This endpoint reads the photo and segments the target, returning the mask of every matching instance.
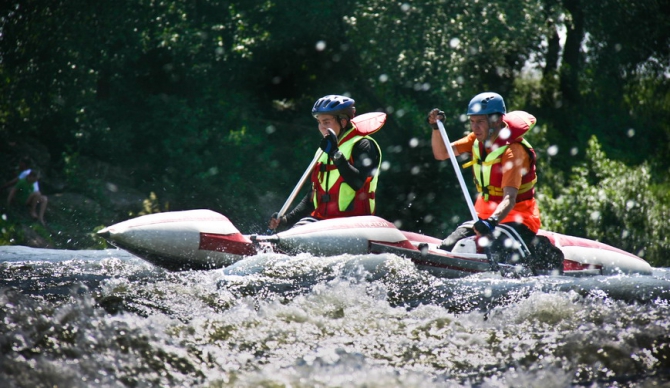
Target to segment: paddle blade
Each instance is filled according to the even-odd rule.
[[[353,125],[354,125],[358,133],[362,135],[370,135],[378,131],[385,123],[387,117],[386,113],[380,112],[370,112],[354,117],[351,121]]]

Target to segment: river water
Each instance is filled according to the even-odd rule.
[[[652,276],[620,276],[583,278],[549,277],[506,279],[492,273],[455,280],[441,279],[416,269],[410,261],[388,254],[319,258],[308,255],[286,256],[273,253],[251,257],[223,270],[167,272],[121,250],[85,251],[54,250],[9,246],[0,247],[0,387],[481,387],[637,387],[670,386],[670,269],[655,269]]]

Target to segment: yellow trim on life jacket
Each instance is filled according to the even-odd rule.
[[[473,159],[469,164],[475,166],[473,170],[474,176],[474,182],[478,192],[482,194],[484,200],[488,201],[490,196],[503,197],[503,188],[490,185],[491,173],[491,166],[502,161],[501,157],[508,148],[510,144],[505,144],[487,155],[485,159],[494,158],[490,160],[480,161],[479,147],[478,140],[475,140],[472,153]],[[518,195],[527,192],[533,189],[537,180],[537,174],[532,181],[521,184],[519,188]],[[529,148],[532,148],[524,138],[520,143]]]
[[[518,195],[529,191],[533,189],[537,181],[537,176],[531,181],[523,184],[519,186]],[[503,196],[503,189],[488,185],[487,190],[488,188],[488,194],[494,196]],[[475,182],[476,190],[481,193],[483,191],[481,186]]]
[[[462,165],[463,168],[467,168],[470,167],[476,163],[480,164],[482,166],[488,166],[501,162],[502,160],[501,158],[497,158],[493,160],[480,162],[480,159],[476,158],[473,154],[473,159],[469,162],[466,163]]]

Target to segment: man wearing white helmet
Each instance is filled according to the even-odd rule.
[[[311,177],[312,189],[292,211],[281,217],[273,215],[269,222],[269,227],[273,230],[282,225],[292,225],[300,220],[304,222],[334,218],[374,214],[376,205],[375,196],[381,160],[381,151],[376,141],[370,136],[359,134],[351,122],[355,115],[355,101],[351,98],[339,95],[329,95],[316,100],[311,113],[318,123],[318,128],[323,137],[319,145],[323,153],[313,169]]]
[[[562,253],[545,238],[536,235],[541,226],[540,212],[535,198],[536,168],[536,155],[532,147],[522,136],[535,125],[535,117],[525,112],[518,111],[513,113],[527,115],[520,118],[528,124],[517,127],[509,127],[506,118],[507,110],[501,95],[491,92],[477,94],[470,102],[467,111],[472,132],[466,136],[451,143],[454,155],[470,153],[473,159],[463,167],[472,166],[475,184],[479,193],[474,207],[480,220],[462,225],[444,240],[440,248],[450,251],[460,239],[476,234],[488,237],[491,242],[487,251],[494,267],[499,263],[512,264],[524,263],[536,270],[562,269]],[[433,130],[431,141],[434,157],[438,160],[449,159],[449,154],[439,131]],[[518,236],[527,247],[525,260],[521,254],[511,252],[508,235]],[[427,122],[436,130],[438,120],[444,121],[444,113],[438,109],[434,109],[429,113]],[[508,234],[500,233],[497,227],[507,228]]]

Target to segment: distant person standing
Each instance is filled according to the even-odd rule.
[[[17,182],[10,190],[7,201],[8,208],[16,197],[18,203],[23,204],[29,207],[31,217],[38,220],[42,225],[46,225],[44,220],[44,216],[48,202],[48,198],[40,192],[39,183],[39,173],[32,168],[24,178],[19,177]]]

